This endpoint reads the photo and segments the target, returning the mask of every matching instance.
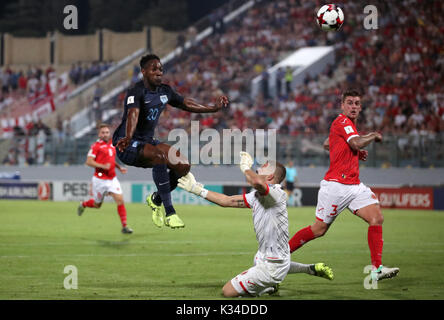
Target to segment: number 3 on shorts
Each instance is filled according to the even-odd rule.
[[[329,216],[334,216],[338,214],[337,209],[338,206],[336,205],[332,205],[333,209],[333,212],[329,214],[331,215]]]

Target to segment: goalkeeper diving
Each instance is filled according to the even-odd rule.
[[[230,196],[205,189],[202,183],[197,182],[191,172],[178,180],[178,186],[185,190],[223,207],[246,208],[251,208],[255,233],[259,246],[254,259],[253,267],[239,274],[224,285],[222,292],[225,297],[248,296],[260,296],[266,293],[271,294],[277,292],[279,285],[289,273],[305,273],[333,280],[334,276],[332,269],[323,263],[309,264],[301,264],[290,260],[289,235],[288,228],[287,195],[280,184],[285,178],[286,170],[283,165],[275,161],[268,161],[254,172],[251,168],[254,162],[252,157],[246,152],[240,152],[240,168],[245,176],[248,183],[253,189],[246,194]]]

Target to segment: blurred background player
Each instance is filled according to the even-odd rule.
[[[122,162],[131,166],[146,168],[153,168],[153,178],[158,191],[147,197],[146,201],[153,211],[153,223],[160,228],[164,224],[172,228],[181,228],[185,226],[174,209],[171,198],[171,191],[177,187],[177,180],[188,173],[190,169],[189,163],[178,151],[167,144],[161,142],[154,138],[154,132],[161,114],[168,104],[176,108],[195,113],[204,113],[217,112],[224,106],[229,105],[227,96],[221,96],[216,99],[216,104],[212,106],[202,105],[189,98],[185,98],[178,94],[168,85],[162,83],[163,67],[158,56],[150,54],[141,57],[140,66],[143,79],[129,89],[125,98],[124,110],[121,123],[114,133],[113,138],[113,143],[117,148],[117,155]],[[162,202],[165,209],[165,219],[161,208]]]
[[[356,122],[361,110],[361,95],[359,91],[351,89],[343,92],[341,106],[342,112],[333,122],[331,126],[329,136],[324,143],[324,148],[330,151],[330,167],[320,185],[316,210],[316,220],[314,224],[298,231],[289,242],[291,253],[309,241],[324,235],[339,214],[346,208],[369,224],[368,233],[368,245],[370,250],[372,266],[372,280],[378,280],[394,277],[399,272],[399,268],[387,268],[382,265],[382,255],[383,243],[382,232],[383,216],[377,198],[370,188],[361,183],[359,177],[359,160],[367,160],[368,151],[360,150],[373,142],[382,142],[382,137],[381,133],[373,132],[360,136],[356,128]]]
[[[222,290],[225,297],[234,297],[247,295],[259,296],[265,293],[273,293],[277,291],[278,284],[283,281],[288,273],[305,273],[322,277],[332,280],[334,276],[332,269],[323,263],[309,264],[303,264],[290,261],[290,252],[288,242],[288,228],[287,195],[280,184],[285,179],[286,171],[285,167],[278,162],[267,162],[255,172],[250,169],[253,164],[253,158],[246,152],[241,152],[240,170],[245,174],[247,181],[254,189],[248,194],[229,196],[204,189],[202,184],[198,183],[191,172],[179,179],[179,186],[187,191],[195,194],[223,207],[248,208],[253,209],[253,222],[259,247],[254,259],[254,266],[238,275],[230,281],[225,284]]]
[[[291,159],[286,167],[286,173],[285,184],[286,190],[289,196],[291,195],[297,183],[297,170],[292,160]]]
[[[86,207],[99,209],[101,206],[106,195],[111,195],[117,205],[117,210],[122,226],[122,233],[126,234],[130,234],[134,231],[127,226],[127,215],[124,203],[121,185],[116,176],[115,168],[119,169],[122,174],[126,173],[127,169],[119,165],[115,160],[116,151],[111,142],[111,136],[108,124],[101,124],[99,127],[98,139],[91,147],[87,156],[86,165],[95,168],[95,172],[92,178],[92,186],[93,198],[80,203],[78,209],[78,216],[82,215]]]

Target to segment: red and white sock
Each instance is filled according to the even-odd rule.
[[[82,206],[85,207],[95,208],[94,207],[94,199],[89,199],[89,200],[82,202]]]
[[[368,231],[368,245],[370,250],[371,258],[372,265],[376,268],[378,268],[382,263],[383,238],[382,237],[382,226],[380,225],[376,225],[372,226],[369,226]]]
[[[118,205],[117,208],[118,213],[123,227],[125,227],[127,226],[127,222],[126,209],[124,205],[125,204],[120,204],[122,205]]]
[[[307,227],[300,230],[291,238],[289,242],[290,250],[291,253],[298,249],[300,247],[304,244],[314,239],[315,238],[310,226]]]

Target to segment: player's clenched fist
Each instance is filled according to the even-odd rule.
[[[245,171],[251,168],[254,162],[253,159],[247,152],[241,151],[240,154],[240,169],[244,174],[245,172]]]
[[[178,179],[178,186],[183,189],[196,195],[200,196],[203,189],[203,185],[202,184],[197,182],[195,179],[194,175],[190,172],[188,174]]]
[[[381,142],[382,140],[382,135],[380,133],[376,132],[375,133],[375,142]]]
[[[359,155],[358,153],[359,159],[359,160],[366,161],[368,157],[368,151],[366,150],[359,150]]]
[[[221,109],[223,107],[227,107],[229,103],[229,101],[227,97],[225,96],[222,96],[218,97],[216,101],[216,105],[217,109]]]

